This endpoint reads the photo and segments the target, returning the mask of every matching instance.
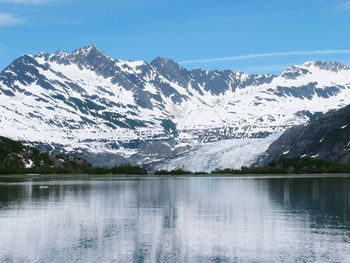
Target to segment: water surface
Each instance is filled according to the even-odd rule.
[[[0,183],[0,262],[214,262],[350,262],[350,178],[344,178],[201,178],[171,178],[116,179],[37,182],[32,181]]]

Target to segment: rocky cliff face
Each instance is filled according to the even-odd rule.
[[[259,166],[265,165],[271,161],[279,159],[282,157],[294,158],[292,157],[308,157],[334,161],[344,163],[350,163],[350,105],[338,110],[333,110],[318,119],[307,125],[302,125],[294,127],[284,132],[281,137],[271,144],[266,153],[261,156],[256,164]]]
[[[289,67],[279,76],[264,74],[251,75],[227,70],[222,71],[190,70],[184,68],[172,60],[158,57],[149,63],[142,61],[124,61],[111,58],[92,45],[70,52],[59,51],[53,54],[41,53],[34,55],[25,55],[17,59],[0,73],[0,135],[19,140],[49,151],[67,152],[88,158],[94,165],[111,165],[127,162],[142,164],[156,163],[186,155],[194,150],[202,149],[200,145],[227,140],[242,140],[263,139],[272,134],[278,133],[296,125],[305,123],[328,110],[343,107],[348,103],[350,94],[350,68],[337,62],[308,62],[302,65]],[[257,149],[252,156],[261,152]],[[209,164],[215,168],[216,163]]]

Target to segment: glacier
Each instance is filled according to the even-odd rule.
[[[293,126],[304,124],[331,109],[337,109],[349,104],[350,88],[350,67],[337,62],[308,61],[302,65],[291,66],[279,75],[261,74],[249,74],[228,70],[188,70],[170,59],[157,57],[152,62],[118,60],[112,58],[93,46],[87,46],[70,52],[60,51],[52,54],[46,53],[30,54],[24,55],[15,60],[0,73],[0,135],[15,139],[50,152],[63,152],[83,156],[96,165],[112,165],[129,162],[134,164],[147,165],[151,169],[165,167],[173,168],[182,167],[194,171],[228,167],[235,168],[252,163],[253,159],[280,133]],[[238,156],[239,151],[245,152],[247,157]],[[224,155],[220,162],[220,154]]]
[[[256,159],[267,150],[271,143],[280,137],[281,133],[275,133],[264,138],[240,139],[233,139],[223,140],[215,142],[203,143],[193,146],[191,150],[181,155],[164,160],[157,164],[152,165],[154,171],[165,170],[169,171],[179,169],[196,173],[204,172],[209,173],[217,169],[225,169],[227,168],[238,169],[244,166],[248,167],[253,164]]]

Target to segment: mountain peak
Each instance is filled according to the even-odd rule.
[[[178,68],[181,67],[173,60],[168,58],[158,57],[151,61],[151,65],[158,67],[163,67],[161,68],[168,67],[174,67],[174,66]]]
[[[286,78],[287,79],[295,79],[301,76],[309,74],[310,72],[309,70],[304,67],[306,66],[298,66],[294,65],[287,68],[287,69],[282,72],[282,77]]]
[[[346,65],[339,62],[333,61],[306,61],[302,66],[306,68],[316,67],[317,68],[321,70],[323,70],[337,72],[344,70],[350,70],[350,67]]]
[[[88,157],[97,165],[128,163],[149,163],[192,156],[193,150],[197,153],[203,151],[194,149],[199,143],[214,142],[225,139],[264,139],[270,134],[280,132],[291,126],[306,123],[315,112],[322,112],[345,105],[350,94],[349,83],[350,71],[341,71],[337,74],[330,71],[320,70],[314,66],[340,67],[339,63],[328,63],[314,62],[289,68],[283,77],[268,75],[250,75],[228,70],[188,70],[170,59],[157,57],[150,64],[142,61],[115,60],[107,57],[93,45],[81,48],[71,52],[58,52],[54,54],[42,54],[38,57],[27,55],[20,57],[0,73],[0,113],[3,117],[0,122],[0,134],[12,136],[51,149],[76,152]],[[257,149],[267,149],[267,141],[257,148],[254,142],[249,142],[251,149],[243,151],[251,158],[261,153]],[[239,148],[236,142],[229,147]],[[219,148],[226,143],[221,141]],[[344,123],[340,127],[349,127]],[[232,155],[228,154],[225,161]]]
[[[68,62],[69,61],[78,60],[80,61],[97,57],[102,57],[111,60],[111,58],[106,55],[101,51],[94,45],[89,45],[84,47],[76,49],[71,52],[60,50],[56,52],[51,55],[44,53],[45,55],[49,55],[49,56],[51,60],[62,61]],[[37,56],[41,56],[42,52],[38,54],[37,55]]]
[[[188,82],[187,74],[188,74],[187,70],[171,59],[159,57],[156,57],[150,64],[158,70],[161,74],[169,79],[182,85],[186,86]]]
[[[74,55],[87,56],[91,55],[94,56],[98,55],[102,55],[107,57],[107,55],[96,47],[95,45],[89,45],[75,50],[71,53]]]
[[[64,64],[74,63],[78,65],[86,67],[91,69],[96,68],[102,68],[106,67],[111,68],[113,67],[114,59],[108,56],[100,50],[94,45],[90,45],[77,49],[72,52],[68,52],[60,51],[55,53],[54,55],[50,56],[50,60],[57,61]]]
[[[91,50],[97,50],[97,49],[96,45],[92,44],[93,45],[89,45],[79,48],[75,49],[73,52],[73,53],[78,52],[85,52],[83,51],[89,52]]]

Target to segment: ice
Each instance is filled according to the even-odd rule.
[[[10,85],[0,77],[0,135],[30,143],[39,142],[53,146],[59,144],[67,151],[85,150],[96,153],[116,153],[130,158],[138,150],[125,147],[110,147],[111,144],[120,145],[136,140],[156,140],[169,138],[162,125],[162,120],[172,120],[176,125],[178,136],[176,140],[178,144],[185,143],[193,149],[193,153],[184,158],[179,157],[171,161],[167,167],[179,167],[182,162],[184,167],[196,171],[224,167],[238,168],[243,165],[249,165],[252,159],[273,141],[269,136],[266,140],[261,134],[278,134],[293,126],[308,123],[308,117],[296,113],[301,111],[322,112],[343,107],[350,98],[350,70],[341,66],[338,70],[325,70],[320,68],[317,63],[309,62],[287,70],[307,70],[308,74],[303,74],[293,79],[287,78],[282,75],[273,77],[271,83],[253,83],[247,86],[228,89],[223,93],[217,94],[205,88],[207,83],[189,83],[183,85],[158,71],[153,66],[142,60],[137,61],[115,60],[107,56],[105,57],[116,65],[115,70],[124,74],[125,78],[137,79],[133,88],[115,84],[112,77],[105,77],[91,68],[72,63],[59,63],[52,57],[59,56],[63,59],[68,59],[73,54],[61,51],[51,55],[41,53],[30,58],[37,61],[34,72],[24,72],[28,77],[44,79],[53,88],[43,88],[38,79],[30,84],[25,83],[17,76],[18,72],[10,67],[1,73],[16,80]],[[317,81],[317,88],[340,87],[339,92],[327,97],[314,95],[310,98],[302,98],[290,95],[278,96],[274,93],[279,86],[292,87],[296,91],[301,87]],[[118,114],[121,122],[131,120],[145,124],[140,127],[110,126],[106,119],[100,118],[105,114]],[[74,99],[83,101],[89,97],[99,108],[94,110],[85,111],[68,104],[67,101]],[[226,81],[232,87],[249,79],[251,75],[232,71]],[[135,96],[141,91],[147,94],[152,107],[142,107],[138,103]],[[157,81],[177,92],[182,99],[174,102],[174,95],[170,95],[164,90],[155,85]],[[92,46],[77,50],[74,54],[86,55],[95,47]],[[202,71],[203,74],[211,74],[218,76],[219,72]],[[75,89],[67,85],[67,81],[80,88]],[[13,96],[5,95],[8,90],[14,92]],[[143,68],[148,68],[147,73],[143,72]],[[206,143],[217,140],[218,142]]]

